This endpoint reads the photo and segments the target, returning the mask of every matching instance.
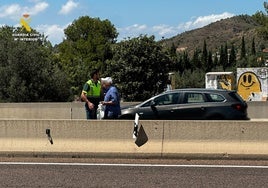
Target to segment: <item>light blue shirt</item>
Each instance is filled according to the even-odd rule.
[[[107,102],[112,101],[113,103],[113,105],[106,105],[105,108],[105,117],[110,118],[116,118],[120,115],[121,115],[120,99],[118,91],[116,87],[112,86],[110,86],[107,90],[104,98],[104,102]]]

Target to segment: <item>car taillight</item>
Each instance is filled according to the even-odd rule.
[[[241,104],[233,104],[232,107],[237,110],[242,111],[240,110],[245,110],[246,106],[245,106]]]

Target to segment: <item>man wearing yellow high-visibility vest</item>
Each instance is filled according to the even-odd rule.
[[[87,119],[97,119],[96,110],[97,112],[98,105],[101,100],[101,84],[99,80],[99,70],[95,69],[90,73],[91,79],[86,82],[83,87],[82,93],[81,94],[81,98],[85,103],[86,115]]]

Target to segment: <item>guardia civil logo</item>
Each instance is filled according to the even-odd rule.
[[[20,20],[20,23],[23,28],[28,32],[31,32],[30,21],[31,21],[30,16],[29,14],[23,14],[23,16]]]
[[[20,22],[21,29],[14,31],[12,35],[15,41],[23,41],[27,42],[27,41],[31,42],[35,41],[42,40],[42,38],[41,34],[36,31],[35,30],[31,28],[30,24],[31,20],[30,15],[28,13],[24,13],[21,18],[19,20],[19,24]]]

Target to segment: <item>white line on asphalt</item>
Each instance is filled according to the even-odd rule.
[[[123,164],[103,163],[48,163],[24,162],[0,162],[0,165],[34,165],[61,166],[106,166],[125,167],[168,167],[195,168],[250,168],[257,169],[255,168],[264,169],[268,169],[268,166],[264,166],[238,165],[179,165],[159,164]]]

